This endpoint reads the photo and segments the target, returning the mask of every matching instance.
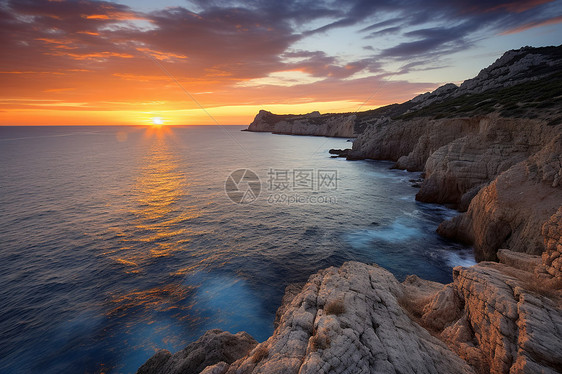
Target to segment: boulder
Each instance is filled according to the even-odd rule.
[[[248,334],[244,332],[234,334],[216,329],[205,332],[203,336],[180,351],[172,355],[171,353],[165,350],[159,351],[137,370],[137,374],[198,374],[209,366],[220,364],[214,369],[210,369],[206,371],[207,374],[214,373],[220,373],[225,366],[244,356],[259,343]]]

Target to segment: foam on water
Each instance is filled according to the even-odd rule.
[[[357,248],[363,248],[370,245],[374,241],[379,241],[397,243],[395,242],[406,241],[416,237],[419,237],[423,235],[423,231],[418,228],[410,226],[407,223],[405,219],[397,219],[389,225],[382,226],[379,228],[362,230],[346,234],[346,240],[353,246]]]
[[[447,257],[449,266],[454,267],[458,266],[469,267],[474,265],[477,263],[474,258],[474,254],[472,250],[461,250],[454,251],[448,251],[444,253]]]

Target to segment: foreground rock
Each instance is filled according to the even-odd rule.
[[[244,337],[244,350],[250,351],[234,362],[216,357],[212,360],[196,358],[192,352],[208,349],[204,337],[181,352],[170,357],[169,353],[158,353],[145,364],[138,373],[176,372],[163,370],[160,360],[173,367],[191,364],[189,373],[302,373],[554,373],[562,370],[562,312],[560,308],[561,292],[542,288],[534,273],[540,258],[522,254],[512,257],[506,253],[511,264],[484,262],[469,268],[458,267],[454,269],[454,282],[447,285],[430,282],[411,275],[401,284],[387,271],[379,267],[353,262],[346,263],[340,268],[330,268],[313,275],[297,294],[294,287],[289,289],[277,318],[274,334],[267,341],[256,345]],[[222,342],[226,350],[232,349],[232,340]],[[218,362],[205,367],[204,363]]]
[[[218,367],[226,367],[236,360],[244,356],[258,344],[250,335],[244,332],[233,334],[216,329],[207,331],[202,337],[182,350],[172,355],[168,350],[162,350],[157,353],[138,369],[137,374],[180,374],[199,373],[209,366],[218,364]]]
[[[273,335],[247,356],[231,365],[226,373],[369,373],[373,372],[388,373],[472,373],[471,369],[441,342],[411,320],[398,303],[403,294],[403,288],[389,272],[377,266],[370,266],[355,262],[348,262],[340,268],[329,268],[312,276],[302,290],[290,303]]]
[[[454,295],[465,305],[457,319],[447,324],[440,336],[462,357],[482,372],[501,373],[555,373],[562,368],[562,312],[559,305],[539,293],[544,290],[536,289],[532,292],[528,288],[537,288],[530,274],[525,280],[512,268],[501,264],[486,262],[470,268],[455,268],[454,273]],[[446,313],[450,310],[445,303],[440,306]]]

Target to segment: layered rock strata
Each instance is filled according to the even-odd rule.
[[[544,237],[544,244],[546,249],[542,254],[542,264],[537,269],[538,274],[545,274],[549,277],[554,278],[555,283],[562,288],[562,207],[560,207],[542,227],[542,233]]]
[[[542,254],[545,249],[542,233],[542,226],[553,217],[553,221],[560,220],[560,216],[552,216],[562,205],[562,135],[553,136],[548,144],[531,157],[512,166],[479,191],[470,204],[467,212],[441,224],[438,229],[440,235],[474,244],[476,260],[496,260],[496,251],[500,248],[507,248],[514,251],[538,255]]]

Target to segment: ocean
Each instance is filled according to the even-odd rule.
[[[330,158],[328,149],[351,147],[347,139],[280,135],[239,131],[246,126],[101,127],[0,127],[0,373],[132,373],[159,348],[176,352],[214,327],[234,332],[246,331],[261,342],[272,334],[274,315],[288,283],[303,282],[317,270],[352,260],[380,264],[402,280],[409,274],[440,282],[451,282],[453,266],[474,264],[472,249],[441,239],[434,231],[441,221],[457,213],[440,205],[415,202],[416,189],[409,180],[419,178],[420,174],[391,169],[391,161],[352,161]]]

